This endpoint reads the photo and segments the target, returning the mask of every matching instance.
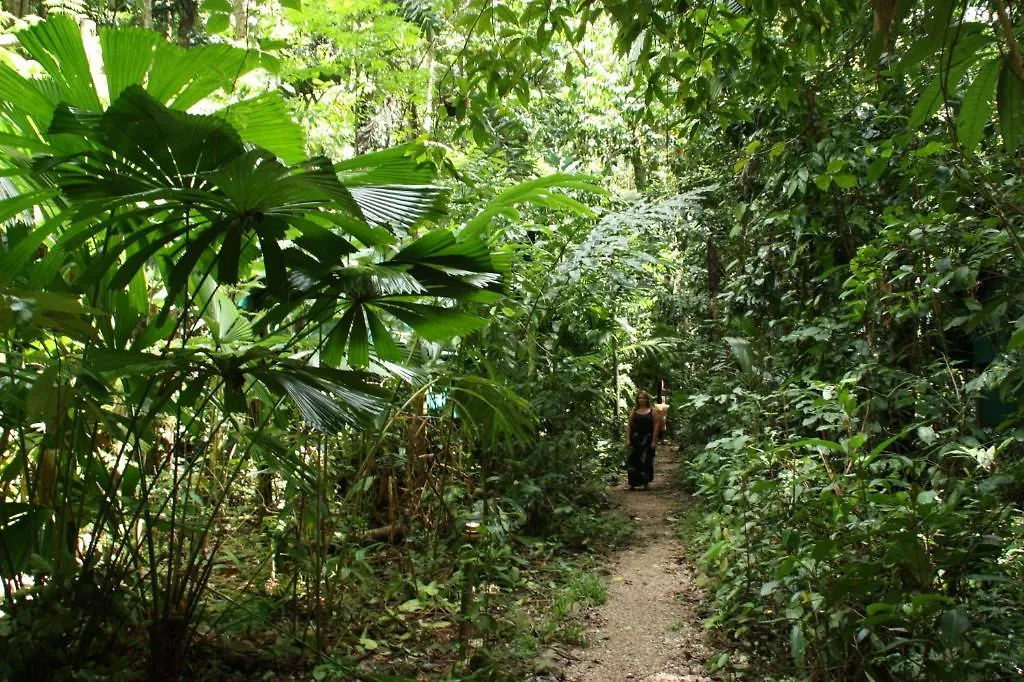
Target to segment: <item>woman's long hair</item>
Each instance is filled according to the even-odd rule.
[[[639,408],[641,400],[646,400],[646,407],[651,408],[652,406],[650,394],[645,390],[640,390],[637,395],[633,410],[632,412],[635,414]]]

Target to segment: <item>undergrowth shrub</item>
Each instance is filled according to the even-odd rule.
[[[713,614],[706,623],[748,647],[758,660],[773,660],[777,675],[795,673],[806,679],[943,680],[1000,680],[1017,674],[1024,649],[1024,616],[1018,607],[1024,598],[1024,527],[1014,489],[1019,483],[1022,434],[983,441],[921,425],[885,439],[878,434],[855,378],[833,384],[797,382],[787,388],[761,393],[739,390],[715,396],[691,396],[689,406],[697,415],[708,405],[726,406],[715,421],[726,434],[692,450],[684,474],[711,512],[702,567],[713,580]],[[823,435],[796,440],[779,427],[788,422]]]

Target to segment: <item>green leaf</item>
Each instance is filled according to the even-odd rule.
[[[0,147],[6,147],[12,149],[20,149],[39,153],[50,154],[54,151],[50,146],[36,139],[28,138],[6,133],[0,132]]]
[[[1024,326],[1022,326],[1013,333],[1007,345],[1007,350],[1014,350],[1024,345]]]
[[[857,180],[855,176],[850,174],[836,174],[832,179],[836,185],[843,189],[851,189],[857,185]]]
[[[520,183],[504,191],[485,206],[483,210],[466,224],[460,236],[467,237],[483,235],[494,219],[507,213],[509,209],[523,202],[528,202],[542,206],[548,204],[554,188],[572,189],[602,195],[608,194],[605,190],[592,182],[590,177],[578,175],[560,173]],[[578,203],[571,208],[580,215],[589,215],[589,209]]]
[[[33,129],[41,131],[46,129],[50,122],[56,104],[45,96],[39,89],[39,80],[27,80],[4,63],[0,61],[0,101],[10,104],[13,113],[22,113],[30,119],[34,125],[22,125],[22,133]]]
[[[815,176],[814,181],[819,190],[823,191],[827,191],[831,184],[832,180],[832,176],[825,174],[820,174]]]
[[[385,326],[379,316],[369,309],[366,312],[369,327],[377,357],[383,360],[393,362],[398,362],[402,360],[402,356],[390,333]]]
[[[59,90],[59,100],[71,105],[98,111],[102,108],[93,79],[81,32],[74,18],[68,14],[56,13],[50,15],[47,19],[18,33],[18,40],[30,55],[46,70]]]
[[[428,155],[422,144],[405,144],[380,151],[361,155],[335,164],[334,168],[343,184],[347,187],[393,185],[429,185],[434,181],[436,174],[434,166],[422,158]]]
[[[328,375],[323,368],[290,368],[254,371],[252,376],[274,390],[282,389],[291,399],[308,425],[320,431],[327,433],[337,433],[347,426],[363,426],[380,408],[380,402],[370,391],[364,380],[354,373],[332,373],[337,382],[316,375],[317,371]],[[345,381],[347,386],[338,382]]]
[[[779,446],[777,449],[781,451],[786,450],[809,446],[822,447],[837,453],[844,453],[844,448],[840,443],[829,440],[817,438],[807,438]]]
[[[867,174],[867,179],[870,184],[873,184],[877,182],[888,168],[889,159],[882,156],[880,156],[873,160],[869,167]]]
[[[261,65],[258,53],[224,44],[212,44],[186,49],[162,40],[157,46],[146,89],[157,100],[179,110],[186,110],[219,89],[231,90],[240,77]]]
[[[354,315],[349,336],[348,353],[348,363],[353,367],[361,368],[369,365],[369,340],[364,307],[360,305],[353,305]]]
[[[969,60],[952,67],[940,70],[929,85],[922,92],[908,119],[908,128],[915,131],[936,113],[945,101],[945,90],[952,96],[957,92],[960,81],[972,62]]]
[[[843,169],[848,162],[844,159],[840,159],[836,158],[831,160],[828,165],[826,171],[829,174],[834,174]]]
[[[306,159],[305,143],[305,135],[301,125],[294,121],[288,108],[278,93],[268,93],[263,95],[232,104],[215,114],[229,122],[238,132],[243,139],[264,148],[278,156],[287,164],[297,164]]]
[[[53,189],[41,189],[14,196],[6,199],[0,200],[0,224],[28,211],[32,208],[57,195]],[[28,213],[29,219],[32,213]]]
[[[52,514],[52,510],[32,504],[0,501],[0,547],[5,548],[0,554],[0,577],[9,579],[24,573],[34,548],[38,546],[40,532]]]
[[[989,60],[983,66],[965,93],[957,120],[957,135],[961,145],[966,153],[972,153],[983,137],[985,126],[992,117],[992,110],[991,106],[1003,61],[1002,57]]]
[[[60,392],[61,388],[58,382],[57,365],[49,365],[33,383],[27,397],[27,406],[26,413],[30,422],[52,422],[56,420],[60,404]]]
[[[348,188],[367,223],[372,226],[381,226],[411,228],[424,218],[439,216],[446,193],[444,188],[433,186],[391,186],[353,186]]]
[[[233,10],[233,9],[229,0],[203,0],[200,6],[202,12],[230,14]]]
[[[807,642],[799,623],[795,623],[791,628],[790,641],[791,652],[794,663],[797,667],[802,667],[805,660]]]
[[[438,342],[465,335],[482,328],[487,324],[486,320],[477,316],[452,309],[414,303],[382,301],[376,304],[410,326],[416,333],[426,340]]]
[[[894,69],[897,74],[906,75],[912,67],[931,55],[935,54],[939,49],[943,43],[943,36],[940,34],[926,35],[915,42],[903,55]]]
[[[123,28],[115,29],[104,27],[99,32],[104,68],[107,80],[108,95],[111,102],[115,101],[127,87],[144,83],[154,61],[157,45],[161,40],[160,35],[153,31],[140,28]]]
[[[960,608],[954,608],[943,612],[938,621],[938,626],[940,631],[947,639],[951,643],[955,645],[960,643],[963,636],[970,627],[970,622],[966,614]]]
[[[925,158],[948,151],[949,147],[946,143],[935,140],[931,140],[922,148],[915,150],[913,153],[914,157]]]
[[[414,598],[402,603],[398,608],[399,611],[406,613],[411,613],[423,610],[424,606],[422,602],[418,599]]]
[[[206,24],[206,32],[212,34],[221,33],[227,31],[230,27],[230,15],[225,13],[213,13],[209,15]]]
[[[1024,83],[1015,74],[1007,57],[1001,68],[997,89],[997,104],[999,115],[1000,130],[1006,151],[1011,154],[1016,153],[1024,141]]]

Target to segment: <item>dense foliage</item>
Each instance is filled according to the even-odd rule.
[[[0,674],[7,677],[166,679],[296,672],[317,679],[510,678],[546,643],[583,641],[570,604],[601,601],[601,583],[567,562],[628,533],[623,523],[605,516],[607,475],[621,464],[621,426],[633,393],[668,378],[674,435],[686,456],[685,481],[702,502],[709,619],[724,652],[711,665],[754,679],[1005,679],[1019,674],[1024,652],[1024,452],[1021,416],[1024,87],[1020,9],[1003,1],[751,2],[286,2],[221,0],[121,3],[2,0],[0,51]]]

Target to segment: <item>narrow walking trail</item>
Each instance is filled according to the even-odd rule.
[[[673,531],[670,519],[687,501],[679,488],[677,474],[679,463],[677,447],[660,446],[655,461],[655,479],[648,491],[626,489],[623,480],[612,493],[622,511],[637,523],[637,541],[616,555],[611,562],[607,602],[596,610],[587,633],[589,647],[576,652],[578,661],[567,669],[565,679],[571,682],[622,682],[627,679],[645,682],[695,682],[712,679],[704,675],[704,663],[712,652],[702,638],[701,620],[698,615],[699,593],[694,581],[694,572],[685,547]]]

